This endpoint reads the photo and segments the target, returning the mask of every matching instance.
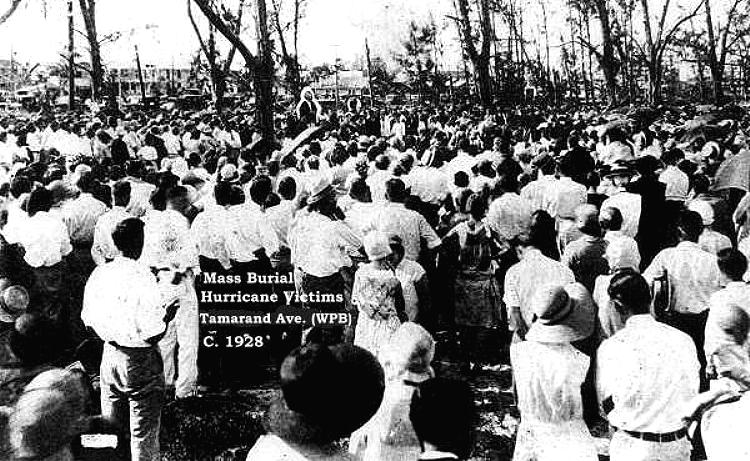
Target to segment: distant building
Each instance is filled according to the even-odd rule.
[[[340,70],[338,73],[338,91],[340,101],[345,102],[350,98],[354,97],[361,98],[366,98],[370,96],[369,89],[369,82],[366,72],[359,70]],[[311,85],[318,99],[322,103],[328,103],[336,101],[337,79],[336,72],[320,79]]]
[[[172,68],[158,67],[147,64],[142,66],[143,79],[147,95],[162,94],[168,94],[171,90],[175,92],[185,88],[193,86],[191,83],[195,78],[190,68]],[[110,76],[117,86],[119,96],[126,97],[132,95],[141,95],[141,86],[137,68],[133,67],[126,68],[122,67],[109,69]]]

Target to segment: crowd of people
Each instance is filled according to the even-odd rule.
[[[598,460],[591,428],[605,420],[611,429],[610,460],[689,460],[693,451],[713,460],[750,458],[750,447],[740,434],[750,377],[749,332],[750,178],[737,177],[750,171],[750,120],[737,108],[637,110],[625,113],[528,107],[494,112],[467,105],[403,107],[336,114],[317,105],[302,118],[292,113],[277,120],[281,141],[258,140],[250,115],[239,112],[150,112],[0,116],[0,352],[0,403],[5,410],[0,450],[19,459],[69,460],[86,451],[73,440],[92,427],[85,416],[98,415],[96,430],[121,437],[132,460],[159,460],[160,412],[166,400],[194,397],[243,365],[241,361],[223,361],[199,347],[200,273],[292,275],[302,309],[351,314],[352,326],[320,326],[271,344],[282,349],[279,370],[282,393],[267,414],[269,432],[249,451],[251,460],[298,459],[470,459],[476,409],[467,383],[444,378],[432,365],[437,341],[454,346],[466,378],[484,366],[510,365],[520,419],[513,460]],[[48,438],[50,418],[72,429]],[[333,442],[349,436],[348,454]]]

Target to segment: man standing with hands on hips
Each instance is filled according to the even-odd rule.
[[[144,241],[143,222],[136,218],[128,218],[118,224],[111,235],[119,253],[114,260],[96,268],[89,279],[85,289],[82,316],[83,323],[93,329],[105,343],[101,365],[100,378],[102,415],[106,420],[124,429],[129,419],[131,459],[135,461],[160,461],[159,439],[160,419],[165,387],[163,363],[157,344],[164,335],[178,308],[177,299],[162,299],[156,278],[148,267],[138,261],[142,251]]]

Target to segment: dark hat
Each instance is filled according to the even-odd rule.
[[[385,388],[383,371],[377,359],[369,352],[359,347],[347,344],[328,346],[311,343],[297,348],[286,357],[280,368],[281,385],[283,396],[272,403],[268,413],[268,423],[272,432],[284,439],[303,444],[309,443],[324,444],[348,435],[366,423],[379,408]]]

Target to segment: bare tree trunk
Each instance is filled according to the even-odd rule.
[[[723,97],[723,65],[720,66],[719,60],[717,58],[717,44],[713,24],[710,0],[704,0],[707,36],[707,58],[712,80],[712,96],[714,104],[721,104]]]
[[[79,0],[80,7],[86,29],[86,35],[89,46],[91,65],[92,89],[92,98],[97,101],[101,99],[104,82],[104,74],[101,56],[100,45],[98,37],[96,22],[96,0]]]
[[[0,26],[4,23],[13,15],[24,0],[12,0],[11,4],[7,10],[0,16]]]
[[[274,106],[273,86],[274,72],[273,58],[271,52],[270,39],[268,27],[268,20],[265,0],[257,0],[258,37],[259,43],[258,48],[259,54],[258,58],[259,64],[254,77],[254,83],[256,95],[256,112],[258,116],[258,122],[263,138],[267,140],[273,140],[275,136],[273,112]]]

